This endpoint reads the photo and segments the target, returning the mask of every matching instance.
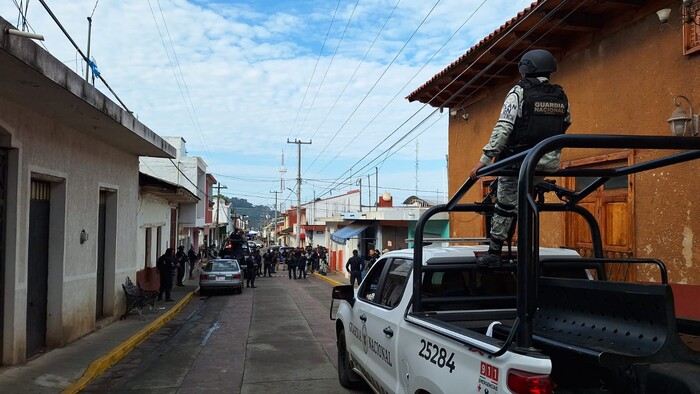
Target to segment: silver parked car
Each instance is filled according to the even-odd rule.
[[[243,290],[243,274],[240,266],[237,260],[233,259],[215,259],[209,261],[203,270],[200,275],[200,294],[205,295],[212,290],[219,289],[233,289],[235,293],[241,294]]]

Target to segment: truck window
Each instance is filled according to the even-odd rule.
[[[389,269],[386,276],[384,283],[381,289],[381,294],[380,303],[390,308],[397,306],[400,302],[411,271],[412,262],[409,260],[396,258],[391,260]]]
[[[364,280],[358,292],[358,296],[359,298],[369,302],[376,303],[375,298],[381,276],[384,270],[384,266],[387,260],[383,259],[378,261],[377,261],[370,271],[368,272],[367,276]]]

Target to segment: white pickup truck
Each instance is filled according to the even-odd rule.
[[[475,252],[485,252],[485,246],[464,247],[424,248],[422,295],[432,313],[418,317],[411,313],[411,303],[413,292],[410,279],[413,268],[413,250],[393,251],[382,256],[367,274],[356,294],[350,285],[335,287],[334,299],[343,299],[337,310],[338,368],[340,382],[346,387],[353,387],[360,377],[379,393],[534,393],[551,386],[549,376],[552,367],[550,360],[539,353],[508,350],[496,359],[480,349],[486,348],[496,352],[502,345],[502,341],[492,337],[489,327],[497,322],[512,323],[515,318],[516,286],[513,264],[507,264],[501,269],[477,269]],[[541,255],[572,259],[580,257],[574,251],[560,249],[542,249]],[[445,322],[471,330],[468,335],[444,327]]]
[[[336,313],[339,380],[343,386],[352,387],[363,378],[376,393],[475,393],[484,394],[507,393],[649,393],[700,394],[700,321],[676,317],[673,293],[664,263],[654,258],[617,258],[605,254],[599,225],[593,215],[578,203],[608,181],[700,158],[700,138],[604,135],[562,135],[547,139],[530,150],[478,170],[477,176],[518,176],[517,250],[505,252],[501,267],[478,267],[475,256],[485,252],[485,246],[427,247],[423,232],[430,217],[441,212],[493,212],[493,203],[461,203],[466,192],[478,182],[469,178],[447,203],[429,208],[416,223],[414,249],[386,253],[372,268],[356,291],[349,285],[334,287],[332,300],[341,300]],[[576,178],[586,184],[578,190],[569,190],[548,182],[535,184],[536,166],[543,154],[559,148],[653,149],[647,161],[615,167],[564,169],[549,175]],[[583,258],[571,250],[540,248],[540,215],[549,211],[577,215],[589,228],[592,257]],[[659,275],[655,282],[614,281],[607,274],[620,267],[632,268],[641,264],[656,267]],[[557,194],[559,202],[546,201],[546,192]]]

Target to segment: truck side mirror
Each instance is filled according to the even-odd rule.
[[[352,285],[342,285],[336,286],[332,289],[332,299],[345,300],[352,304],[354,297],[354,289]]]
[[[332,320],[336,320],[333,316],[333,312],[334,300],[345,300],[349,303],[351,307],[354,305],[354,290],[353,285],[342,285],[336,286],[332,289],[332,295],[331,306],[329,311],[330,319]]]

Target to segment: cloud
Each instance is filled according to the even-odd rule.
[[[357,0],[342,0],[335,20],[330,24],[337,2],[300,1],[252,2],[188,0],[99,2],[93,17],[91,52],[107,82],[140,120],[159,135],[178,135],[185,138],[189,154],[203,157],[212,172],[224,175],[266,178],[278,176],[282,150],[286,154],[287,166],[295,175],[296,147],[286,143],[287,138],[312,139],[314,144],[303,146],[304,169],[316,160],[305,176],[332,180],[351,168],[357,170],[413,129],[406,142],[419,132],[419,168],[443,167],[447,144],[447,121],[445,117],[429,127],[434,118],[417,127],[434,109],[407,101],[403,98],[468,50],[471,46],[529,5],[529,1],[488,0],[465,27],[436,55],[437,50],[481,4],[483,0],[442,0],[411,39],[411,37],[436,1],[402,0],[371,50],[367,50],[398,1],[394,0],[361,0],[348,24]],[[39,3],[31,3],[28,15],[31,26],[47,38],[45,44],[50,53],[84,76],[84,65],[75,62],[76,52]],[[82,50],[87,47],[87,18],[93,10],[95,0],[77,0],[49,5]],[[398,188],[414,185],[415,150],[414,141],[382,163],[381,185]],[[237,179],[234,192],[268,195],[274,185]],[[444,190],[444,182],[438,174],[420,171],[419,185]],[[16,22],[18,13],[12,2],[0,3],[0,16]],[[111,97],[99,80],[95,85]],[[369,171],[377,165],[379,159],[367,167]],[[358,163],[370,151],[368,158]]]

